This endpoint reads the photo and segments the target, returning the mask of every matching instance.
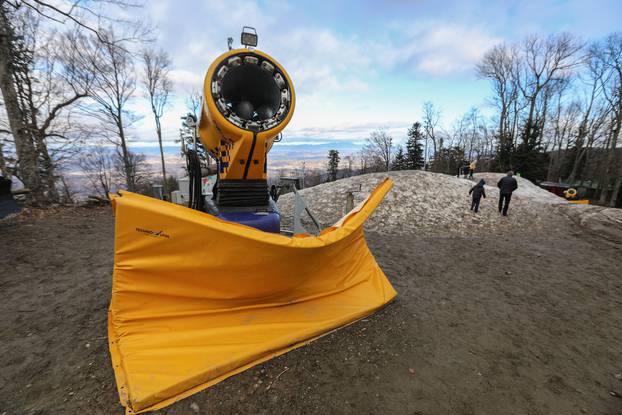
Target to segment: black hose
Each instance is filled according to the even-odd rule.
[[[203,211],[204,203],[202,192],[202,176],[200,159],[198,153],[194,150],[187,150],[186,156],[187,168],[189,179],[189,207],[193,209]]]

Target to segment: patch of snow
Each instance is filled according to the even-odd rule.
[[[479,173],[474,181],[438,173],[411,170],[385,173],[375,173],[347,178],[305,189],[300,192],[319,221],[325,226],[333,224],[345,214],[346,196],[349,191],[354,191],[355,205],[361,201],[388,175],[394,182],[394,187],[366,224],[367,230],[389,233],[452,234],[467,234],[477,232],[500,232],[511,227],[541,227],[560,216],[555,207],[568,202],[522,178],[517,178],[519,187],[514,194],[510,205],[508,217],[500,217],[497,206],[499,193],[495,183],[504,175],[500,173]],[[479,214],[470,211],[471,197],[468,190],[481,178],[487,181],[486,192],[487,198],[481,201]],[[284,228],[291,228],[291,217],[293,210],[293,194],[285,194],[279,199],[278,204],[281,211]]]

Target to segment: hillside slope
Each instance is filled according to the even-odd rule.
[[[496,232],[514,228],[538,228],[555,221],[559,219],[558,206],[568,204],[565,200],[542,189],[525,179],[518,178],[519,188],[515,193],[510,206],[509,217],[500,217],[497,207],[498,199],[498,191],[496,184],[502,173],[483,173],[476,175],[476,181],[483,177],[487,182],[486,191],[487,198],[482,200],[479,214],[471,212],[469,190],[476,183],[472,181],[443,174],[420,171],[396,171],[387,173],[375,173],[347,178],[302,190],[301,193],[312,211],[325,227],[335,222],[345,213],[346,195],[348,191],[354,191],[355,204],[363,200],[381,180],[388,176],[394,181],[394,187],[368,222],[366,229],[393,234],[411,233],[426,234],[467,234],[475,232]],[[288,227],[291,214],[293,210],[293,194],[286,194],[279,199],[279,206],[283,215],[284,226]]]

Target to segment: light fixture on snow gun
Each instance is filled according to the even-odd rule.
[[[256,30],[252,27],[244,26],[242,30],[241,37],[241,44],[242,44],[248,48],[249,47],[256,47],[258,43],[258,36]]]

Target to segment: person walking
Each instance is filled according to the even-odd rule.
[[[500,194],[498,207],[499,211],[503,216],[507,216],[507,214],[512,194],[518,187],[517,181],[513,176],[513,171],[508,171],[506,176],[500,179],[497,185],[500,190]]]
[[[479,208],[480,202],[482,197],[486,198],[485,190],[484,186],[485,182],[482,178],[476,185],[471,188],[469,192],[472,196],[471,210],[477,213]]]
[[[469,179],[473,179],[474,178],[473,175],[476,168],[477,162],[478,161],[474,161],[472,162],[471,162],[468,168],[469,168]]]

